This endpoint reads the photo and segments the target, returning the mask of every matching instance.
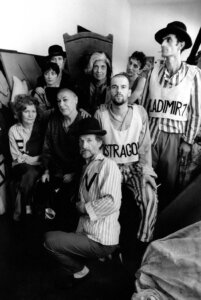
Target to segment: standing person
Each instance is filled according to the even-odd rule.
[[[127,65],[127,72],[131,91],[131,95],[129,99],[129,103],[132,104],[136,102],[140,103],[144,88],[146,81],[146,77],[147,77],[145,72],[143,72],[143,68],[145,67],[146,63],[146,57],[144,53],[142,52],[136,51],[129,57]]]
[[[79,193],[79,201],[77,204],[77,208],[80,214],[79,223],[76,232],[69,233],[58,231],[48,232],[45,237],[45,247],[58,261],[65,272],[66,278],[64,282],[65,286],[71,285],[73,277],[74,280],[84,278],[90,272],[87,266],[87,259],[104,257],[112,253],[116,248],[119,242],[119,238],[120,226],[118,220],[121,201],[121,174],[115,162],[103,156],[101,149],[102,147],[102,138],[107,132],[101,129],[97,120],[93,118],[87,118],[80,122],[79,136],[80,152],[86,162],[80,184]]]
[[[93,115],[98,107],[103,104],[109,100],[109,91],[110,79],[112,71],[111,62],[107,55],[103,52],[94,52],[90,57],[87,67],[85,71],[85,76],[78,82],[77,87],[79,102],[79,106],[84,109],[92,115]]]
[[[61,88],[68,88],[72,89],[74,85],[72,80],[69,74],[65,71],[66,57],[66,53],[65,53],[60,45],[51,45],[48,49],[48,55],[46,59],[46,62],[52,62],[57,64],[59,68],[59,75],[57,81],[57,85]],[[43,87],[45,83],[43,76],[42,76],[38,78],[37,86]]]
[[[32,214],[32,204],[34,184],[39,177],[42,172],[41,163],[41,159],[42,145],[43,145],[46,127],[46,122],[39,113],[39,105],[37,99],[33,97],[29,96],[19,96],[16,100],[14,104],[14,110],[18,120],[18,122],[9,129],[9,139],[10,151],[12,158],[12,178],[17,185],[19,182],[19,192],[21,197],[22,209],[22,213],[25,211],[26,214]],[[14,215],[14,219],[18,220],[20,211],[15,211]]]
[[[199,129],[200,123],[201,83],[201,71],[195,66],[189,65],[182,61],[181,53],[186,49],[190,48],[192,44],[191,39],[183,22],[175,21],[170,23],[164,28],[158,31],[155,35],[155,39],[161,46],[162,56],[164,59],[164,64],[160,66],[156,66],[151,73],[143,98],[143,104],[147,111],[149,116],[151,139],[152,137],[152,148],[153,166],[158,176],[158,179],[161,184],[159,191],[159,208],[162,209],[170,203],[174,199],[176,192],[176,184],[179,172],[179,164],[186,168],[191,155],[192,147]]]
[[[114,160],[118,165],[121,171],[123,179],[123,187],[126,186],[132,193],[132,199],[130,199],[132,203],[136,202],[140,210],[140,223],[137,234],[138,239],[143,242],[148,242],[152,239],[155,220],[156,220],[157,210],[157,198],[155,192],[156,187],[154,179],[156,175],[152,169],[151,148],[151,143],[149,131],[147,114],[143,107],[136,104],[132,105],[128,105],[128,100],[131,94],[131,91],[129,87],[129,81],[126,73],[121,73],[112,77],[111,82],[111,103],[104,107],[102,107],[96,112],[95,116],[100,123],[101,127],[107,131],[107,133],[104,137],[104,149],[103,153]],[[130,217],[132,220],[134,211],[126,211],[125,219]],[[129,199],[124,199],[121,204],[127,206],[129,203]],[[130,228],[132,234],[134,234],[134,228]],[[150,194],[148,196],[147,194],[148,189]],[[131,240],[131,234],[129,239]]]

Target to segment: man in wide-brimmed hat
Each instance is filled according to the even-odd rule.
[[[161,46],[162,57],[164,58],[164,64],[160,66],[156,66],[152,72],[146,88],[144,92],[143,103],[148,112],[150,120],[150,129],[152,141],[153,166],[158,175],[158,181],[162,184],[159,190],[159,209],[163,209],[168,203],[174,199],[176,192],[176,183],[179,173],[179,165],[186,166],[190,157],[192,146],[194,142],[200,126],[201,80],[201,74],[199,69],[195,66],[191,66],[182,61],[181,53],[186,49],[190,48],[192,44],[191,38],[189,35],[185,24],[179,21],[175,21],[170,23],[164,28],[158,31],[155,35],[155,39]]]
[[[64,277],[65,286],[71,286],[73,277],[76,282],[77,281],[86,277],[90,271],[86,265],[86,259],[93,258],[102,258],[112,253],[116,248],[119,242],[120,226],[118,220],[121,201],[121,174],[116,163],[103,155],[101,150],[102,146],[102,138],[107,132],[101,129],[97,120],[93,118],[82,119],[79,125],[79,138],[80,152],[82,156],[86,161],[86,165],[81,179],[79,191],[79,202],[77,202],[77,208],[80,214],[79,224],[75,233],[69,233],[57,231],[47,233],[45,239],[45,247],[60,263],[65,272]]]

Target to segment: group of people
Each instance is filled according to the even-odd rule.
[[[64,71],[65,54],[59,45],[50,46],[48,60],[43,69],[43,76],[38,79],[38,85],[29,96],[20,96],[15,100],[14,109],[18,122],[9,129],[10,152],[12,157],[12,182],[14,186],[15,198],[20,198],[21,207],[20,215],[31,214],[35,187],[37,179],[51,191],[48,195],[53,195],[53,200],[48,199],[45,208],[51,208],[56,214],[55,230],[46,233],[44,243],[45,248],[61,265],[66,281],[66,286],[71,286],[75,282],[86,277],[90,271],[87,265],[86,258],[102,258],[114,252],[122,241],[122,248],[129,248],[129,244],[137,239],[146,245],[153,239],[154,228],[158,212],[165,208],[184,187],[198,174],[200,165],[196,164],[198,160],[201,113],[201,70],[195,66],[191,66],[182,61],[180,52],[191,47],[192,41],[183,22],[173,21],[155,34],[156,41],[160,44],[164,63],[156,66],[148,72],[143,71],[146,61],[145,55],[141,52],[136,51],[129,57],[126,71],[112,76],[112,64],[108,56],[102,52],[95,52],[90,56],[84,78],[74,83]],[[128,218],[135,218],[136,211],[129,211],[129,202],[134,203],[139,220],[135,228],[127,228],[126,223]],[[124,241],[124,233],[127,229],[131,235]],[[19,210],[15,209],[15,219],[19,218]],[[123,207],[126,214],[122,217],[121,211]]]

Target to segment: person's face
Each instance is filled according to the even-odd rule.
[[[141,65],[141,63],[137,60],[134,58],[129,58],[127,66],[127,73],[129,77],[132,77],[138,75],[140,71]]]
[[[59,67],[60,71],[64,69],[65,60],[63,56],[53,56],[50,61],[56,63]]]
[[[179,42],[177,38],[174,34],[170,34],[164,37],[162,42],[161,45],[162,57],[166,57],[175,56],[179,54],[184,44],[183,42]]]
[[[97,140],[95,135],[93,134],[87,134],[89,135],[84,135],[80,136],[79,141],[80,152],[83,158],[87,160],[90,160],[94,157],[99,153],[102,142],[99,140]]]
[[[106,61],[101,60],[97,60],[97,62],[96,60],[93,66],[93,71],[92,69],[93,76],[96,80],[100,81],[105,79],[107,75],[107,66],[105,62]]]
[[[57,96],[57,102],[59,110],[62,114],[64,116],[70,116],[73,112],[77,111],[77,107],[76,109],[77,103],[77,98],[75,94],[70,91],[64,91],[66,90],[59,92]]]
[[[30,125],[30,126],[34,124],[37,114],[36,107],[33,105],[27,105],[24,111],[22,111],[22,124],[25,125]]]
[[[145,70],[151,70],[153,66],[152,62],[148,60],[147,61],[144,68],[142,69]]]
[[[48,86],[50,87],[55,85],[57,82],[58,76],[56,72],[54,70],[50,69],[48,70],[44,73],[44,78],[47,85]]]
[[[118,106],[120,106],[128,102],[128,98],[129,98],[131,94],[131,90],[129,88],[129,84],[128,79],[124,76],[116,76],[118,77],[113,77],[111,81],[111,99],[114,104]]]

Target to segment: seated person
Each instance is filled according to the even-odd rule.
[[[122,174],[122,186],[127,188],[130,192],[131,196],[121,203],[125,213],[124,217],[121,213],[121,223],[122,227],[121,234],[122,240],[127,236],[127,232],[130,231],[129,241],[121,241],[125,246],[125,252],[132,256],[134,243],[136,238],[135,229],[127,226],[129,219],[134,219],[134,211],[127,209],[131,207],[130,202],[136,203],[140,214],[140,218],[137,230],[137,237],[143,247],[153,238],[153,234],[157,213],[157,206],[156,185],[155,180],[156,174],[152,168],[151,145],[147,113],[143,107],[137,104],[131,105],[128,103],[131,92],[129,85],[129,81],[126,73],[119,73],[112,77],[111,82],[111,102],[97,110],[95,116],[98,120],[102,129],[106,129],[107,133],[103,138],[103,151],[104,155],[114,160],[118,165]]]
[[[46,133],[42,157],[43,165],[45,170],[42,176],[42,183],[49,182],[54,191],[55,199],[53,205],[56,212],[56,216],[55,220],[57,225],[67,228],[67,230],[71,230],[77,225],[76,215],[74,210],[75,206],[73,200],[78,188],[78,184],[82,165],[82,160],[79,151],[78,138],[77,133],[79,122],[83,118],[77,108],[78,99],[75,93],[68,89],[64,88],[59,91],[57,95],[57,107],[50,117]]]
[[[144,88],[146,81],[146,73],[142,71],[145,66],[146,62],[146,57],[144,53],[136,51],[129,57],[127,67],[127,73],[129,80],[129,84],[131,91],[131,95],[129,99],[129,103],[132,104],[136,102],[137,100],[139,104],[140,102]]]
[[[43,72],[44,81],[44,85],[39,87],[36,87],[31,93],[32,95],[38,99],[40,107],[43,111],[46,111],[54,107],[55,107],[56,103],[55,104],[56,93],[58,92],[59,84],[58,80],[60,72],[59,68],[57,64],[52,62],[47,62],[43,68],[42,72]]]
[[[103,104],[109,100],[109,91],[108,87],[110,84],[110,77],[112,72],[110,59],[106,55],[104,52],[95,52],[90,56],[87,68],[85,70],[86,75],[78,82],[77,87],[77,91],[79,102],[79,106],[84,109],[92,115],[93,115],[99,105]]]
[[[69,74],[65,71],[66,55],[66,53],[65,53],[60,45],[53,45],[49,47],[48,52],[47,61],[52,62],[57,64],[59,68],[59,75],[57,81],[58,87],[62,88],[64,87],[72,89],[74,85],[72,79],[71,79]],[[43,87],[45,84],[44,77],[42,76],[38,78],[38,81],[37,86]]]
[[[106,130],[101,130],[97,120],[93,118],[88,118],[80,121],[79,132],[79,138],[80,152],[86,163],[83,175],[80,182],[79,195],[79,202],[77,202],[77,208],[80,214],[79,223],[76,232],[67,233],[60,231],[51,231],[46,233],[44,245],[51,255],[56,258],[64,272],[62,278],[56,277],[60,280],[59,283],[63,280],[65,287],[71,287],[73,283],[83,278],[90,272],[87,266],[87,259],[98,258],[104,257],[112,253],[116,248],[119,242],[120,225],[118,221],[119,213],[121,202],[121,174],[115,162],[110,159],[103,156],[102,151],[102,136],[106,134]]]
[[[46,126],[45,121],[39,113],[39,105],[37,99],[31,96],[18,96],[14,104],[14,110],[18,120],[18,123],[12,126],[9,130],[9,140],[10,150],[12,158],[12,175],[13,183],[19,184],[19,190],[21,197],[22,209],[26,209],[26,213],[31,214],[32,195],[34,184],[37,179],[40,175],[42,170],[41,169],[40,155],[41,155],[45,132]],[[16,221],[19,215],[14,215]]]

